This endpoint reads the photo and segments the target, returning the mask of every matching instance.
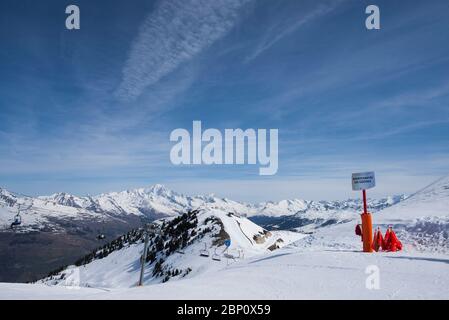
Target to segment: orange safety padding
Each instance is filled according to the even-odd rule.
[[[373,252],[373,235],[372,218],[370,213],[363,213],[362,215],[361,213],[362,225],[363,249],[364,252]]]

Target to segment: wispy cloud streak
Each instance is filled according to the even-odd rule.
[[[172,72],[183,63],[191,59],[231,30],[237,21],[240,8],[250,0],[174,0],[170,1],[161,1],[155,11],[149,15],[140,28],[140,32],[133,44],[127,61],[123,70],[123,79],[115,94],[119,99],[127,101],[134,100],[148,87],[156,83],[162,78]]]
[[[250,55],[246,57],[245,61],[248,62],[256,58],[265,51],[269,49],[273,46],[279,41],[285,37],[291,34],[297,30],[301,27],[333,11],[338,5],[342,0],[338,0],[328,4],[320,4],[314,9],[308,13],[302,16],[297,18],[294,22],[284,25],[280,27],[275,27],[271,28],[265,38],[255,49]]]

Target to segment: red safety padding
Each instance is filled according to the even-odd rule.
[[[359,236],[362,236],[362,229],[360,224],[357,224],[355,228],[355,234]]]
[[[391,227],[389,227],[385,236],[383,250],[388,251],[394,252],[403,250],[402,249],[402,244]]]
[[[378,228],[376,232],[375,230],[375,233],[373,245],[373,249],[377,252],[381,249],[383,249],[384,240],[380,228]]]
[[[374,233],[373,248],[373,250],[377,252],[378,250],[377,244],[378,238],[378,231],[377,229]]]
[[[388,249],[390,238],[390,229],[388,228],[385,235],[382,246],[382,249],[385,251],[389,250]]]
[[[393,230],[391,230],[390,238],[391,246],[390,251],[396,252],[397,251],[401,251],[402,249],[402,244],[398,238]]]

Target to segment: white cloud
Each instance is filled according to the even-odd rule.
[[[377,104],[378,108],[402,107],[417,106],[427,106],[432,100],[436,100],[449,95],[449,84],[447,82],[437,87],[433,87],[429,89],[421,90],[418,92],[410,90],[406,92],[388,99],[386,99]]]
[[[128,101],[137,98],[148,87],[154,84],[177,68],[183,63],[191,59],[213,43],[222,37],[233,27],[237,20],[239,9],[250,0],[168,0],[160,2],[155,11],[150,14],[141,27],[138,35],[133,44],[127,61],[123,70],[123,79],[115,95],[122,100]]]
[[[304,15],[300,11],[301,17],[295,17],[293,22],[285,24],[281,23],[281,27],[273,26],[263,40],[250,55],[246,57],[245,61],[248,62],[254,59],[262,53],[273,46],[279,41],[285,37],[291,34],[306,24],[331,12],[339,5],[342,0],[338,0],[328,4],[319,4],[315,9]]]

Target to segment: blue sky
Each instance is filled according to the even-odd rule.
[[[376,170],[378,185],[369,195],[375,196],[414,191],[449,171],[449,1],[383,1],[215,0],[133,1],[132,5],[124,1],[5,1],[0,3],[0,186],[20,193],[34,195],[65,191],[80,195],[115,191],[161,183],[186,194],[209,193],[245,201],[279,200],[284,198],[337,199],[359,196],[350,190],[350,174],[355,171]],[[171,130],[178,128],[190,129],[194,120],[201,120],[204,128],[279,128],[279,169],[277,175],[265,178],[258,175],[259,166],[173,166],[169,158]],[[379,5],[381,12],[381,30],[369,31],[365,28],[365,7],[370,4]],[[81,11],[81,30],[65,30],[65,6],[77,4]]]

